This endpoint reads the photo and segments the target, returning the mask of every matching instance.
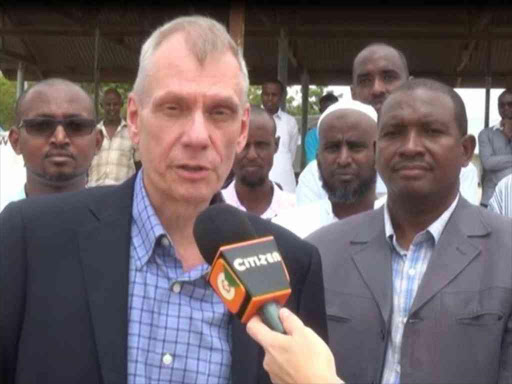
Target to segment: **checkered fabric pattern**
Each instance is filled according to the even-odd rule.
[[[399,384],[401,367],[400,363],[403,332],[408,320],[409,313],[417,291],[426,270],[431,257],[442,233],[459,200],[459,194],[450,207],[433,223],[425,230],[416,235],[408,250],[404,250],[397,242],[389,214],[387,203],[384,210],[385,230],[386,236],[392,249],[393,304],[391,335],[387,347],[386,359],[381,384]]]
[[[113,137],[109,137],[104,126],[103,121],[96,127],[103,132],[104,138],[101,149],[93,159],[89,170],[88,187],[94,186],[119,184],[123,182],[135,173],[136,169],[134,163],[138,156],[129,136],[127,123],[123,119]]]
[[[130,258],[128,332],[128,384],[193,383],[230,383],[231,351],[230,316],[222,302],[208,285],[205,275],[208,269],[207,264],[202,264],[187,272],[183,271],[181,263],[176,257],[172,243],[156,215],[147,195],[140,172],[136,179],[132,212],[132,220]]]

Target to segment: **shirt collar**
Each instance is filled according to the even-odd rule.
[[[121,119],[121,122],[119,126],[116,130],[116,133],[120,130],[128,127],[126,121],[123,119]],[[106,129],[104,125],[104,120],[103,120],[96,126],[105,134],[107,134]]]
[[[448,209],[422,233],[429,232],[433,236],[435,245],[439,240],[441,235],[459,200],[460,194],[458,193],[456,197]],[[394,229],[392,225],[389,213],[387,200],[384,206],[384,212],[385,234],[387,239],[391,242],[393,242],[395,235]]]
[[[137,270],[145,265],[150,258],[156,245],[166,238],[172,247],[172,240],[165,230],[150,201],[143,181],[143,169],[138,173],[135,181],[132,214],[133,224],[138,234],[138,238],[140,243],[135,249],[135,259]],[[219,192],[214,195],[210,201],[210,205],[224,203],[222,196]]]
[[[503,125],[502,120],[499,120],[501,121],[493,126],[492,127],[493,130],[503,130],[502,123]]]
[[[132,216],[135,228],[138,233],[138,238],[141,244],[136,247],[135,259],[137,270],[147,263],[151,256],[154,248],[158,241],[160,242],[162,238],[166,238],[171,242],[170,238],[163,227],[148,197],[143,181],[143,170],[137,174],[134,189],[134,194],[132,210]]]
[[[277,112],[274,114],[274,118],[275,117],[281,120],[283,116],[283,114],[284,112],[279,108]]]

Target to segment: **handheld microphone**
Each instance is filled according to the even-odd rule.
[[[275,331],[285,334],[284,329],[279,317],[279,309],[286,301],[291,293],[288,274],[276,244],[272,236],[257,238],[253,228],[246,216],[243,212],[227,204],[215,204],[204,211],[198,216],[195,222],[193,231],[196,242],[201,253],[206,262],[212,266],[208,278],[209,283],[231,312],[236,315],[245,324],[258,312],[265,324]]]

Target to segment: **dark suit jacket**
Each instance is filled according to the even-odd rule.
[[[461,197],[439,240],[413,302],[408,321],[405,325],[401,350],[401,383],[512,383],[512,220],[491,213],[469,203]],[[379,383],[382,375],[390,329],[392,310],[392,285],[391,248],[385,237],[383,207],[330,225],[315,232],[307,239],[319,248],[323,263],[330,345],[335,356],[339,375],[349,383]]]
[[[127,382],[128,279],[133,183],[134,177],[119,187],[101,187],[74,193],[34,198],[9,205],[0,216],[0,383],[5,384],[61,383],[70,384],[119,384]],[[293,292],[286,305],[326,339],[327,330],[320,258],[316,249],[282,228],[252,215],[250,219],[258,235],[274,235],[289,272]],[[232,383],[271,383],[262,367],[263,351],[246,333],[244,325],[234,318],[232,322]]]

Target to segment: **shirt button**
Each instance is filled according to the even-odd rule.
[[[414,276],[416,272],[414,268],[412,268],[408,270],[408,274],[411,276]]]
[[[174,293],[180,293],[182,286],[179,282],[175,282],[177,283],[172,284],[171,288]]]
[[[169,247],[170,245],[169,238],[168,240],[167,236],[163,236],[160,241],[161,245],[165,247]]]
[[[173,357],[168,353],[167,353],[163,355],[162,361],[164,365],[168,365],[172,364],[173,360]]]

